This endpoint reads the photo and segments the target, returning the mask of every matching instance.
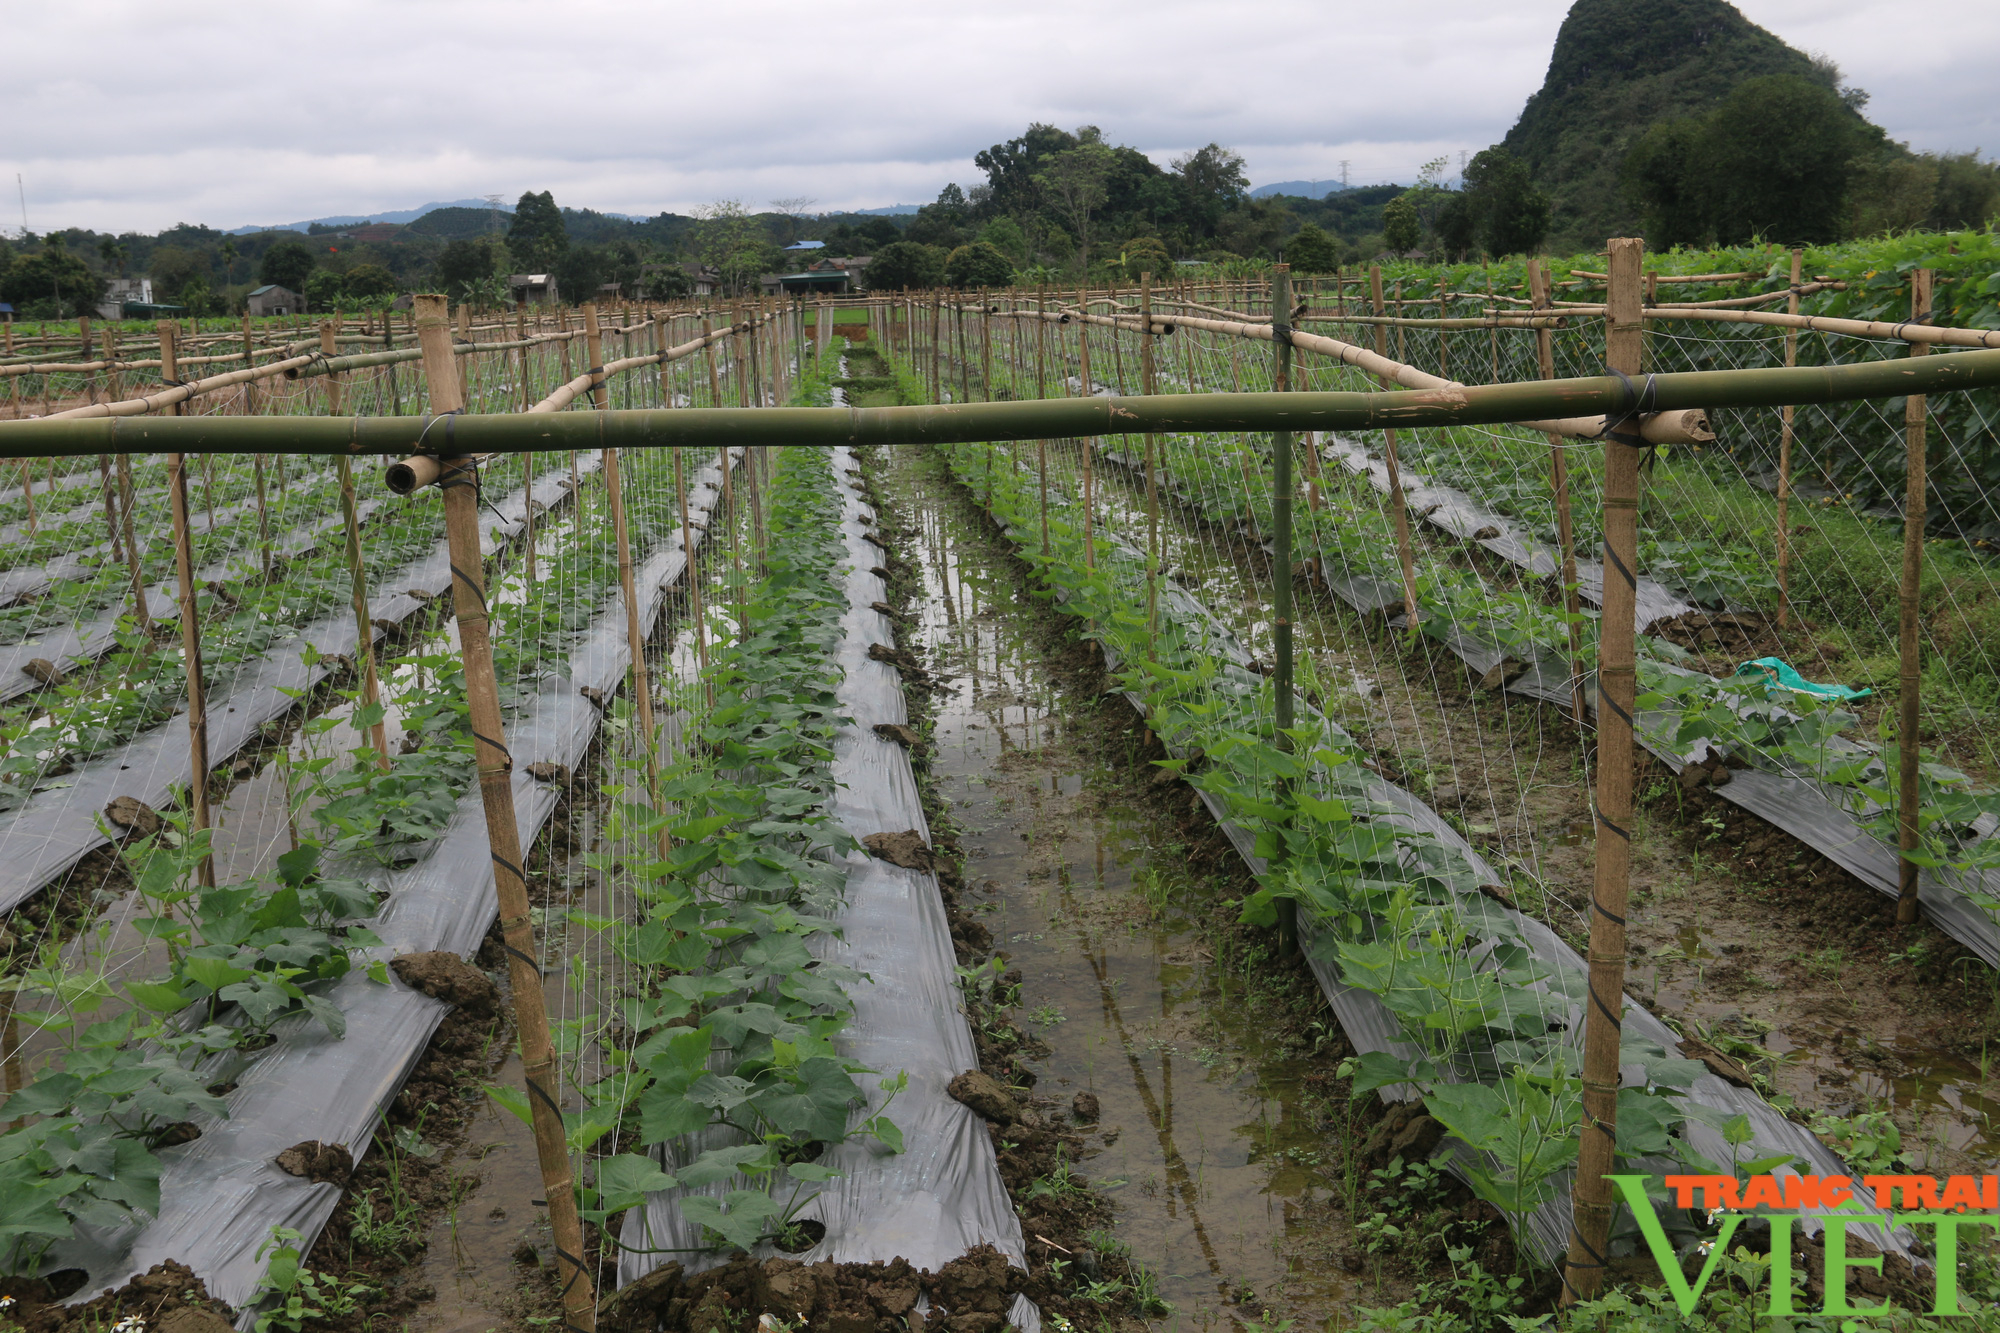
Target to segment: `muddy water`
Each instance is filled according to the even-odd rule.
[[[1925,980],[1893,953],[1927,937],[1933,950],[1948,944],[1934,930],[1861,948],[1828,929],[1839,917],[1820,884],[1799,891],[1775,865],[1757,871],[1721,858],[1721,824],[1648,804],[1634,828],[1629,994],[1678,1027],[1723,1043],[1807,1117],[1891,1111],[1916,1169],[1944,1173],[1986,1170],[2000,1153],[2000,1039],[1983,1069],[1977,1052],[1950,1049],[1967,1014],[1940,1005],[1941,982]],[[1328,711],[1514,879],[1517,896],[1581,950],[1593,860],[1588,780],[1572,729],[1551,709],[1470,693],[1466,670],[1441,649],[1411,656],[1345,608],[1315,598],[1296,617],[1302,683],[1317,686]],[[1162,563],[1262,656],[1270,649],[1268,564],[1163,499],[1160,517]],[[1137,543],[1145,531],[1143,491],[1130,474],[1101,465],[1104,521]],[[1882,912],[1870,891],[1846,888],[1862,912]],[[1463,561],[1463,553],[1446,544],[1434,558]]]
[[[1100,703],[1045,667],[1058,642],[1004,554],[946,485],[936,463],[917,451],[883,451],[873,460],[902,514],[915,516],[923,532],[901,551],[922,573],[920,637],[938,670],[953,677],[938,701],[932,767],[965,847],[967,897],[1026,980],[1017,1014],[1050,1048],[1037,1091],[1065,1102],[1086,1089],[1099,1097],[1103,1115],[1082,1170],[1112,1192],[1119,1238],[1152,1270],[1183,1328],[1227,1327],[1258,1307],[1320,1327],[1363,1296],[1333,1264],[1307,1259],[1343,1242],[1327,1220],[1334,1155],[1303,1106],[1301,1079],[1317,1065],[1286,1053],[1236,1002],[1245,979],[1205,945],[1196,915],[1226,911],[1144,809],[1116,750],[1136,723],[1121,703]]]

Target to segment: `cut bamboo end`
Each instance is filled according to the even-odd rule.
[[[399,495],[408,495],[435,483],[443,471],[436,456],[418,455],[390,465],[385,471],[385,483],[392,492]]]

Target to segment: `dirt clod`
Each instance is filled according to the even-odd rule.
[[[979,1070],[968,1070],[954,1077],[947,1088],[948,1095],[989,1121],[1004,1125],[1020,1119],[1020,1109],[1014,1098],[998,1080]]]
[[[870,604],[872,609],[894,621],[902,622],[908,618],[888,603],[883,601],[875,601]]]
[[[431,951],[404,955],[391,960],[390,967],[405,984],[431,997],[453,1005],[476,1016],[491,1017],[499,1011],[500,997],[498,987],[483,973],[450,951]]]
[[[669,1262],[649,1274],[623,1287],[604,1301],[599,1310],[597,1327],[605,1333],[650,1333],[680,1289],[683,1270],[681,1263]],[[523,1244],[532,1254],[532,1247]]]
[[[862,839],[863,844],[871,853],[900,867],[920,871],[930,871],[935,868],[933,856],[921,833],[914,829],[896,833],[878,833],[868,835]]]
[[[551,782],[565,786],[570,784],[571,774],[567,766],[550,761],[539,761],[527,766],[526,773],[538,781]]]
[[[920,678],[926,674],[914,655],[908,651],[881,644],[871,644],[868,651],[869,660],[885,662],[895,667],[904,674]]]
[[[906,747],[915,747],[920,743],[916,731],[907,725],[891,723],[879,723],[874,725],[873,730],[878,737],[898,743]]]
[[[110,802],[105,808],[104,813],[112,825],[134,836],[145,837],[159,832],[162,826],[161,816],[149,806],[133,797],[121,796]]]
[[[1748,1073],[1740,1064],[1717,1048],[1697,1037],[1685,1036],[1679,1040],[1678,1047],[1684,1056],[1701,1061],[1712,1073],[1737,1087],[1755,1090],[1755,1084]]]
[[[22,672],[39,684],[50,686],[59,685],[66,679],[65,674],[50,660],[43,658],[33,658],[22,666]]]
[[[341,1145],[308,1140],[284,1150],[277,1155],[275,1162],[280,1169],[292,1175],[306,1178],[314,1183],[329,1183],[344,1186],[352,1174],[354,1162],[349,1150]]]
[[[1080,1091],[1073,1096],[1071,1108],[1073,1116],[1077,1121],[1085,1123],[1095,1123],[1100,1119],[1101,1111],[1099,1098],[1093,1093],[1086,1091]]]

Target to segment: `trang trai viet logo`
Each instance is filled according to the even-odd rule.
[[[1609,1175],[1632,1212],[1681,1314],[1689,1317],[1741,1224],[1753,1214],[1770,1224],[1769,1314],[1881,1315],[1891,1306],[1856,1306],[1847,1297],[1849,1269],[1883,1269],[1882,1256],[1849,1257],[1846,1230],[1851,1223],[1930,1228],[1936,1293],[1930,1313],[1939,1316],[1963,1315],[1958,1303],[1958,1231],[1965,1225],[1990,1227],[2000,1235],[2000,1175],[1979,1176],[1869,1175],[1857,1185],[1849,1176],[1788,1175],[1782,1179],[1765,1173],[1742,1180],[1725,1175],[1668,1175],[1663,1180],[1677,1207],[1720,1215],[1720,1234],[1702,1247],[1705,1257],[1699,1273],[1691,1285],[1645,1186],[1654,1178],[1646,1175]],[[1793,1285],[1793,1225],[1801,1212],[1821,1213],[1813,1219],[1823,1226],[1823,1303],[1819,1312],[1795,1307]],[[1865,1213],[1865,1201],[1872,1192],[1873,1205],[1888,1216]]]

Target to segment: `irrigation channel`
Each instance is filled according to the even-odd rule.
[[[1604,303],[1557,306],[1531,266],[1520,311],[1387,308],[1381,286],[1294,298],[1282,268],[1267,288],[882,297],[809,311],[787,302],[492,319],[421,297],[415,326],[242,348],[243,369],[181,383],[171,327],[154,362],[21,363],[51,419],[0,422],[23,484],[4,497],[7,659],[0,893],[8,912],[0,1292],[29,1333],[84,1333],[132,1316],[176,1333],[564,1326],[620,1333],[784,1326],[850,1329],[1475,1328],[1574,1304],[1585,1327],[1664,1302],[1658,1265],[1698,1267],[1734,1223],[1654,1191],[1673,1252],[1636,1232],[1607,1174],[1993,1177],[1996,900],[1991,574],[1974,552],[1925,542],[1928,427],[1950,532],[1979,515],[1960,475],[1990,442],[1991,331],[1846,319],[1669,335],[1707,306],[1646,305],[1637,243],[1613,241]],[[1859,1198],[1855,1217],[1800,1199],[1800,1300],[1834,1297],[1807,1274],[1839,1238],[1882,1265],[1858,1289],[1922,1309],[1950,1252]],[[1903,512],[1785,519],[1797,444],[1820,470],[1880,458],[1884,398],[1899,398],[1909,493]],[[1747,570],[1772,502],[1734,454],[1778,428],[1776,607]],[[1768,1198],[1717,1299],[1742,1308],[1788,1215]],[[1779,327],[1854,340],[1813,367],[1757,369]],[[1987,1327],[2000,1292],[1990,1247],[1969,1236],[1953,1270]],[[1600,350],[1571,321],[1603,315],[1605,375],[1553,379]],[[395,457],[386,496],[349,468],[354,453]],[[1787,571],[1791,535],[1829,554]],[[171,532],[135,515],[164,497]]]

